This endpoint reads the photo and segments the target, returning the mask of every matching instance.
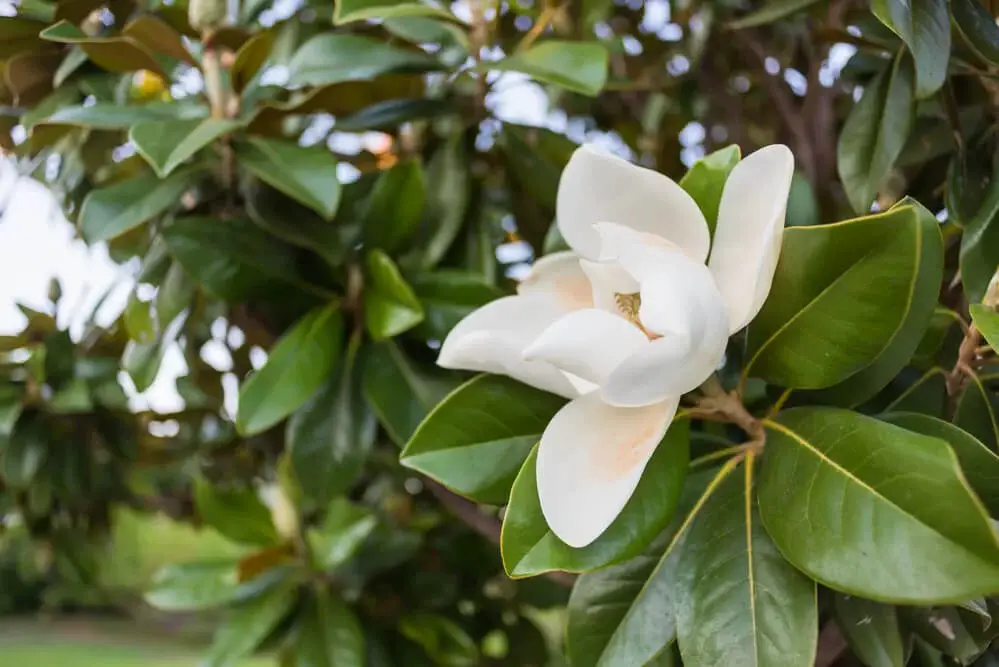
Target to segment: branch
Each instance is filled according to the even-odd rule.
[[[835,623],[830,621],[822,629],[819,635],[817,645],[817,649],[814,667],[831,667],[839,658],[847,648],[847,644],[839,628]]]
[[[445,508],[469,527],[493,543],[498,545],[500,541],[501,527],[499,520],[482,512],[475,503],[459,496],[433,480],[424,477],[423,482],[426,487]],[[572,587],[576,578],[575,575],[563,572],[548,572],[545,576],[563,586]]]

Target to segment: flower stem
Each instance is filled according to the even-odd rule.
[[[760,421],[747,411],[742,402],[739,393],[735,391],[726,392],[717,375],[713,373],[699,388],[703,395],[697,402],[696,411],[706,415],[711,415],[715,418],[735,424],[750,436],[752,443],[762,444],[765,439],[765,431]]]

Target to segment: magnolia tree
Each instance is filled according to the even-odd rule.
[[[112,323],[93,316],[72,333],[61,313],[59,284],[44,309],[23,307],[24,330],[0,339],[0,561],[4,596],[134,607],[136,597],[165,612],[200,612],[218,626],[205,665],[224,667],[261,648],[293,667],[536,665],[732,667],[996,665],[999,603],[999,371],[997,138],[999,34],[992,3],[975,0],[578,2],[363,0],[221,3],[216,0],[23,0],[0,20],[4,148],[21,170],[48,184],[83,241],[105,246],[134,286],[122,313]],[[195,562],[182,552],[140,592],[108,586],[109,545],[124,508],[211,528],[233,543],[235,556]],[[177,372],[175,410],[139,410],[136,395]]]

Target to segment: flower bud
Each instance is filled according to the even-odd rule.
[[[984,305],[995,310],[999,310],[999,269],[993,276],[986,290],[983,300]]]
[[[226,19],[227,13],[227,0],[189,0],[188,15],[189,22],[194,29],[203,32],[220,27]]]

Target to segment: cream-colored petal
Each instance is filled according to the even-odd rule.
[[[615,261],[600,262],[581,259],[580,265],[587,276],[592,286],[592,298],[594,307],[618,315],[619,311],[615,294],[630,294],[637,293],[639,289],[637,281]]]
[[[784,145],[770,145],[746,157],[733,169],[724,186],[709,264],[717,285],[725,300],[729,314],[729,330],[732,334],[747,325],[760,310],[769,293],[780,252],[785,214],[794,168],[794,159],[790,150]]]
[[[569,398],[577,397],[580,393],[566,375],[546,361],[524,361],[522,352],[543,331],[566,312],[551,294],[539,293],[504,297],[489,303],[468,315],[453,328],[442,345],[437,363],[444,368],[478,371],[505,375],[535,387]]]
[[[639,231],[656,234],[676,244],[693,258],[703,262],[707,255],[711,239],[704,217],[696,203],[679,185],[660,173],[635,165],[585,144],[574,153],[562,174],[557,195],[557,220],[561,233],[570,246],[584,258],[597,259],[601,242],[591,226],[596,222],[609,222],[626,225]]]
[[[679,397],[641,408],[618,408],[603,403],[595,392],[571,401],[556,414],[541,437],[536,468],[538,492],[543,514],[549,526],[558,538],[572,547],[583,547],[593,542],[608,528],[630,499],[650,458],[666,432],[679,404]]]
[[[581,267],[579,256],[569,250],[544,256],[536,260],[529,274],[519,283],[517,290],[519,294],[538,293],[548,293],[554,296],[561,307],[569,310],[592,307],[593,302],[591,282]]]
[[[648,338],[638,327],[621,317],[600,309],[584,309],[572,312],[557,320],[543,332],[524,352],[524,358],[529,361],[547,361],[560,369],[598,385],[623,361],[649,344]]]

